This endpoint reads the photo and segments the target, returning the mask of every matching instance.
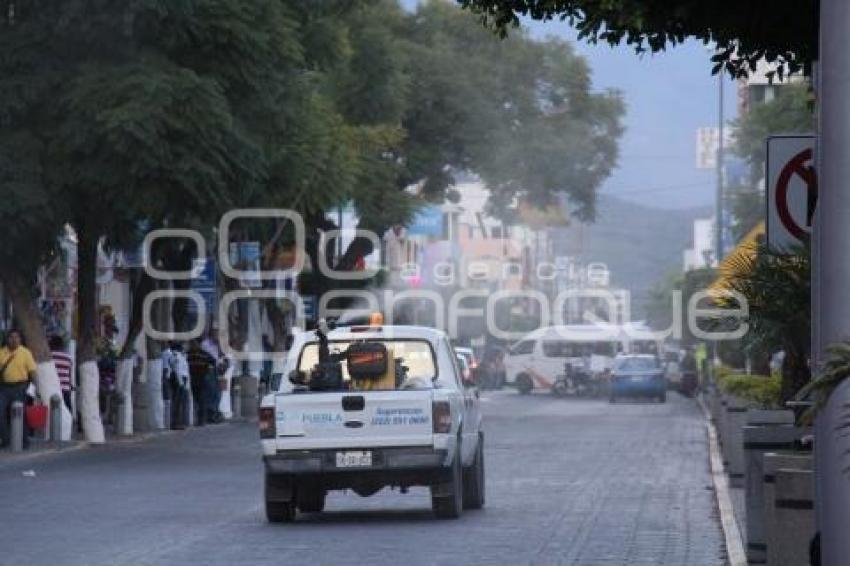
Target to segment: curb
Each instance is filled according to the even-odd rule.
[[[716,429],[710,418],[709,412],[702,400],[702,396],[698,396],[697,401],[706,419],[706,425],[709,443],[710,465],[717,505],[724,537],[728,560],[730,566],[747,566],[747,560],[740,528],[735,517],[729,489],[729,484],[724,470],[722,457],[720,453]]]
[[[8,452],[0,454],[0,469],[10,466],[30,462],[47,456],[65,454],[79,451],[91,447],[89,443],[82,441],[68,441],[67,445],[57,448],[46,448],[35,451],[27,451],[19,453],[14,453]]]

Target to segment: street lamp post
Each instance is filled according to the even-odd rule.
[[[716,159],[716,181],[717,185],[716,190],[715,251],[715,256],[718,267],[723,258],[723,171],[724,149],[724,71],[721,70],[718,74],[718,144]]]
[[[814,226],[813,279],[817,286],[813,303],[813,369],[817,371],[827,345],[850,338],[850,303],[847,292],[850,287],[850,155],[850,34],[850,3],[845,0],[822,0],[820,6],[819,114],[818,164],[819,168],[819,199]],[[816,428],[816,505],[818,524],[821,534],[822,564],[831,566],[845,563],[850,553],[850,538],[846,535],[850,520],[850,475],[848,471],[850,443],[837,425],[848,418],[850,402],[850,383],[846,382],[834,392],[828,405],[820,411]]]

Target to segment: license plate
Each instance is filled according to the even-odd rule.
[[[370,467],[372,464],[372,451],[349,451],[345,452],[336,452],[336,467],[341,468],[364,467]]]

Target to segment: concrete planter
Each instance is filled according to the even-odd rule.
[[[791,449],[795,441],[805,434],[810,433],[809,429],[796,427],[792,425],[775,425],[773,426],[745,426],[742,430],[746,481],[745,490],[747,558],[750,563],[764,563],[767,558],[767,544],[765,531],[764,500],[764,454]]]
[[[811,471],[813,467],[813,458],[811,454],[794,452],[786,453],[765,453],[763,460],[763,498],[764,502],[763,513],[767,564],[771,566],[781,563],[781,557],[778,552],[778,539],[786,535],[778,531],[776,524],[775,491],[776,474],[778,470],[783,469],[804,470]]]
[[[787,425],[792,425],[796,423],[793,411],[789,410],[771,410],[750,408],[747,412],[747,425],[752,426],[764,426]]]
[[[775,475],[775,529],[778,535],[775,540],[775,553],[771,552],[771,556],[775,561],[770,563],[779,566],[797,566],[809,563],[809,548],[811,540],[815,533],[814,494],[814,471],[800,470],[778,469]]]
[[[718,412],[715,425],[723,459],[724,466],[728,466],[727,447],[728,443],[727,432],[727,407],[729,403],[730,396],[719,390],[718,391]]]
[[[725,411],[724,429],[724,452],[726,469],[729,476],[731,486],[739,488],[744,487],[745,470],[743,440],[743,428],[747,422],[748,402],[735,396],[727,396]]]

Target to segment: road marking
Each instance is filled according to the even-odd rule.
[[[747,560],[740,528],[736,521],[727,478],[724,470],[715,426],[711,421],[709,413],[700,396],[697,400],[705,416],[709,441],[711,471],[716,498],[730,566],[747,566]]]

